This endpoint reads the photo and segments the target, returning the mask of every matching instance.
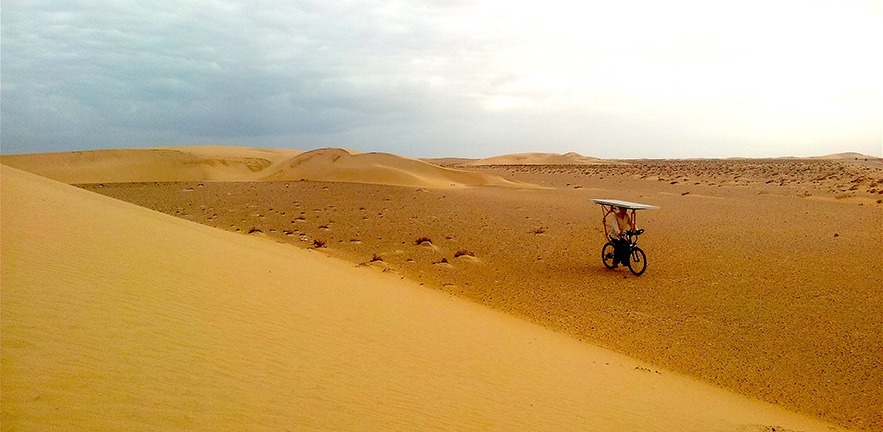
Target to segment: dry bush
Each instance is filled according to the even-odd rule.
[[[476,255],[474,253],[468,250],[462,249],[464,250],[459,250],[454,254],[454,258],[458,258],[462,256],[466,256],[473,257]]]

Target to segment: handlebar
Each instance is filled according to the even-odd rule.
[[[625,231],[626,238],[629,243],[633,245],[637,243],[639,236],[644,233],[644,229],[640,229],[636,230],[629,230]],[[616,241],[617,239],[611,235],[610,237],[609,237],[611,241]]]

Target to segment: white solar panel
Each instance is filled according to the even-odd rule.
[[[652,205],[643,204],[620,200],[606,199],[592,199],[593,202],[597,204],[605,205],[624,208],[631,210],[657,209],[660,207]]]

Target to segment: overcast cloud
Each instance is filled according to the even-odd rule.
[[[811,155],[847,151],[883,155],[883,57],[883,15],[879,1],[755,1],[721,3],[701,1],[644,2],[378,1],[236,1],[232,0],[138,1],[3,0],[2,5],[0,144],[3,153],[193,144],[226,144],[307,149],[332,146],[419,156],[482,156],[529,151],[577,152],[600,157],[699,157]]]

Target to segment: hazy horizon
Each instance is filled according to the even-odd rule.
[[[688,0],[621,4],[552,1],[539,4],[491,0],[360,2],[299,1],[280,4],[231,0],[201,0],[183,3],[9,0],[1,5],[0,150],[3,154],[183,145],[228,145],[309,150],[326,146],[393,153],[413,157],[481,157],[530,152],[576,153],[610,159],[664,158],[805,157],[850,152],[883,157],[883,58],[883,12],[878,1],[755,1],[721,4]]]

